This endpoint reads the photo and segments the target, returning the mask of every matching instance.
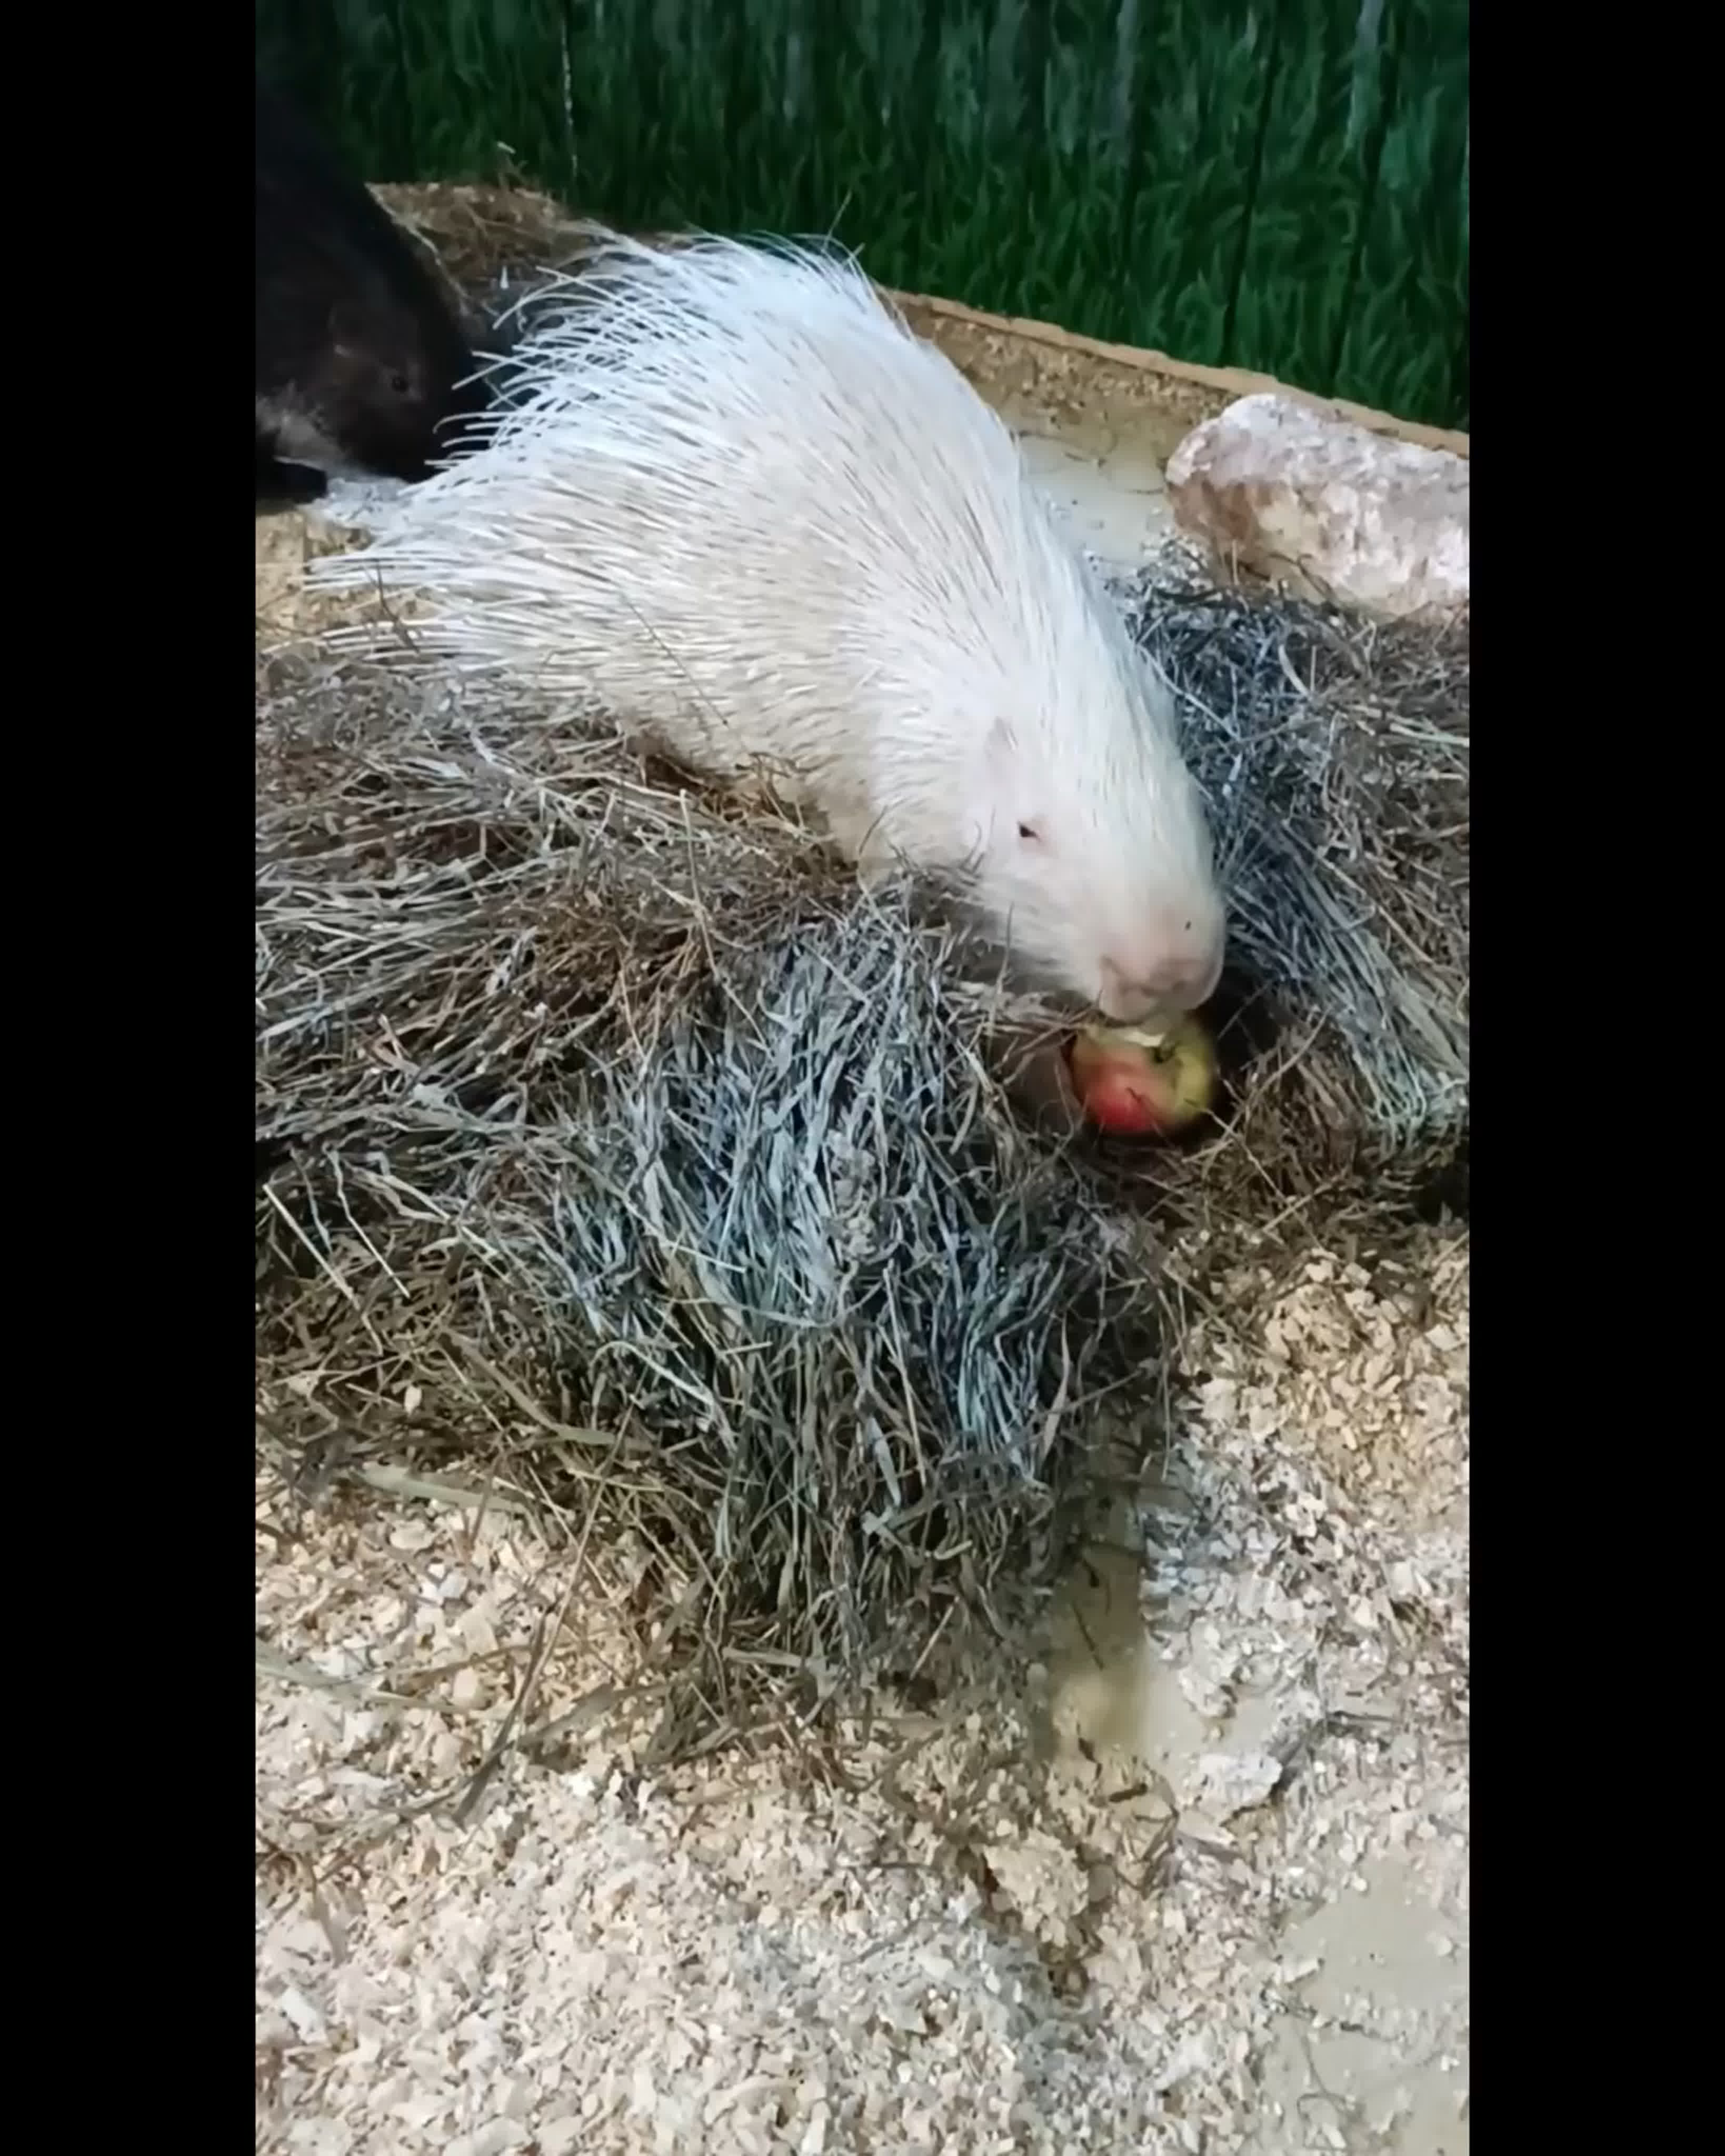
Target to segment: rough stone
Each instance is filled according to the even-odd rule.
[[[1206,550],[1219,572],[1250,574],[1369,613],[1405,619],[1443,619],[1468,606],[1470,562],[1469,460],[1457,454],[1383,436],[1322,409],[1271,393],[1245,396],[1189,434],[1168,462],[1166,481],[1178,526]]]

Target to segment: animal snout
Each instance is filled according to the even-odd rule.
[[[1128,969],[1111,958],[1102,961],[1100,1007],[1105,1017],[1118,1024],[1134,1024],[1159,1014],[1192,1011],[1206,1002],[1216,988],[1223,966],[1220,949],[1203,948],[1176,952],[1151,965]]]

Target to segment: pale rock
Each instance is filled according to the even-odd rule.
[[[1219,569],[1238,568],[1370,613],[1407,619],[1441,619],[1468,606],[1470,568],[1469,459],[1453,453],[1383,436],[1325,409],[1266,392],[1242,398],[1187,435],[1169,460],[1165,478],[1177,524],[1205,547]]]

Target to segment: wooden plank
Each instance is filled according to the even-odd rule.
[[[1178,429],[1168,444],[1168,454],[1184,432],[1243,395],[1274,391],[1320,409],[1335,412],[1373,432],[1469,456],[1469,435],[1405,420],[1344,399],[1324,398],[1251,370],[1208,367],[1178,360],[1162,352],[1089,338],[1047,322],[992,315],[938,296],[891,293],[913,328],[942,346],[986,394],[990,383],[1014,389],[1051,388],[1060,376],[1086,377],[1091,401],[1163,405]]]

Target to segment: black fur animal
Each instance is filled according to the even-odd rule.
[[[256,81],[256,321],[255,420],[258,495],[310,500],[323,490],[325,474],[348,468],[409,480],[425,476],[444,422],[481,408],[483,391],[464,380],[477,365],[453,311],[414,247],[362,183],[348,174],[281,95]]]

